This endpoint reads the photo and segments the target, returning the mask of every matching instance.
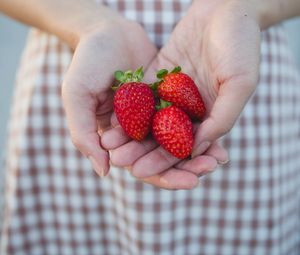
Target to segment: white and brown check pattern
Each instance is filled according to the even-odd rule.
[[[93,171],[88,161],[73,146],[69,137],[60,95],[60,85],[71,58],[71,51],[55,37],[36,30],[31,31],[18,75],[11,118],[6,165],[6,180],[5,207],[0,254],[7,255],[154,255],[300,255],[300,77],[292,58],[281,27],[275,27],[262,34],[260,81],[257,89],[234,128],[224,140],[224,144],[230,153],[231,163],[202,178],[202,185],[191,191],[166,191],[138,182],[126,170],[113,168],[107,178],[100,180]],[[141,23],[158,47],[165,43],[174,26],[189,5],[191,1],[109,0],[104,3],[121,12],[127,17]]]

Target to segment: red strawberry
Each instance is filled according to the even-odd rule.
[[[158,111],[154,116],[153,120],[152,129],[153,136],[157,143],[161,145],[162,147],[173,155],[178,158],[183,159],[187,157],[191,154],[193,143],[192,123],[188,115],[176,106],[170,106]]]
[[[155,112],[155,99],[152,91],[148,85],[141,82],[143,77],[143,73],[142,68],[140,68],[132,74],[131,70],[124,73],[122,71],[118,71],[115,73],[116,79],[120,81],[122,85],[118,88],[114,98],[114,109],[117,118],[120,124],[125,131],[129,136],[135,140],[140,141],[144,139],[148,134],[151,128],[152,119]]]
[[[187,113],[191,118],[196,119],[200,119],[205,115],[206,109],[200,93],[196,85],[192,79],[186,74],[181,72],[181,68],[176,66],[170,74],[166,69],[159,70],[157,77],[162,80],[159,83],[157,92],[159,97],[169,102],[178,107]]]

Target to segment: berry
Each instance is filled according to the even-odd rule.
[[[170,102],[184,111],[193,119],[201,119],[205,115],[206,109],[200,93],[194,81],[186,74],[181,72],[181,67],[177,67],[170,73],[164,69],[158,72],[157,76],[160,80],[157,89],[157,93],[160,98],[166,101]]]
[[[120,81],[121,83],[120,87],[118,88],[114,97],[114,109],[117,118],[121,126],[127,134],[129,136],[133,139],[139,141],[143,140],[147,136],[151,129],[152,120],[155,112],[155,99],[152,91],[148,85],[141,82],[143,77],[142,68],[139,68],[136,72],[132,73],[130,70],[124,73],[122,71],[118,71],[115,73],[116,79]]]
[[[157,143],[159,144],[166,150],[179,159],[183,159],[187,157],[191,154],[193,144],[193,140],[192,123],[188,115],[182,110],[175,106],[169,106],[166,108],[164,108],[155,113],[153,120],[152,131],[153,136]]]

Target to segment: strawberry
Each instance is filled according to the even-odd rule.
[[[184,111],[193,119],[201,119],[205,115],[206,109],[200,93],[194,81],[186,74],[181,72],[181,67],[175,67],[171,73],[168,73],[168,70],[164,69],[160,70],[157,74],[157,78],[159,79],[157,86],[157,93],[160,98],[169,102],[178,107]]]
[[[113,87],[114,91],[118,88],[114,97],[114,109],[117,118],[121,126],[130,137],[135,140],[140,141],[144,139],[147,136],[151,129],[151,125],[154,113],[155,113],[155,98],[152,91],[148,85],[141,82],[143,77],[143,71],[142,66],[133,73],[130,71],[123,72],[121,71],[115,71],[115,77],[120,83],[118,87]]]
[[[182,159],[186,158],[191,154],[193,143],[192,123],[188,115],[182,110],[175,106],[169,106],[166,108],[164,108],[155,113],[153,120],[152,129],[152,133],[155,140],[159,144],[166,150],[176,157]]]

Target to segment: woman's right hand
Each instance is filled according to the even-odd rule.
[[[99,134],[105,129],[110,126],[110,120],[113,109],[113,95],[111,87],[113,82],[113,75],[115,70],[135,69],[140,66],[146,67],[157,54],[157,49],[148,38],[142,27],[136,23],[125,19],[112,12],[111,19],[100,23],[96,24],[81,36],[76,47],[72,61],[64,78],[62,89],[62,96],[68,125],[73,143],[91,162],[95,171],[101,176],[106,175],[109,169],[109,156],[107,151],[101,147]]]
[[[100,140],[100,134],[114,123],[114,117],[111,121],[113,110],[113,93],[111,88],[113,81],[113,75],[114,71],[119,69],[123,70],[134,69],[142,65],[146,68],[157,54],[157,49],[150,41],[147,36],[142,27],[138,24],[120,17],[115,18],[95,26],[82,36],[77,44],[71,64],[65,76],[62,88],[62,94],[68,125],[73,143],[80,151],[84,155],[89,158],[95,171],[101,176],[107,175],[109,168],[109,154],[102,146]],[[141,181],[146,182],[160,188],[177,189],[185,189],[194,187],[198,181],[198,172],[210,170],[216,166],[216,161],[214,157],[214,151],[210,154],[200,157],[193,163],[188,162],[182,163],[178,170],[176,167],[168,169],[163,175],[156,175]],[[112,140],[116,147],[121,147],[124,143],[128,142],[129,137],[117,135],[112,135]],[[136,157],[139,151],[133,151],[130,155],[126,155],[129,159]]]

